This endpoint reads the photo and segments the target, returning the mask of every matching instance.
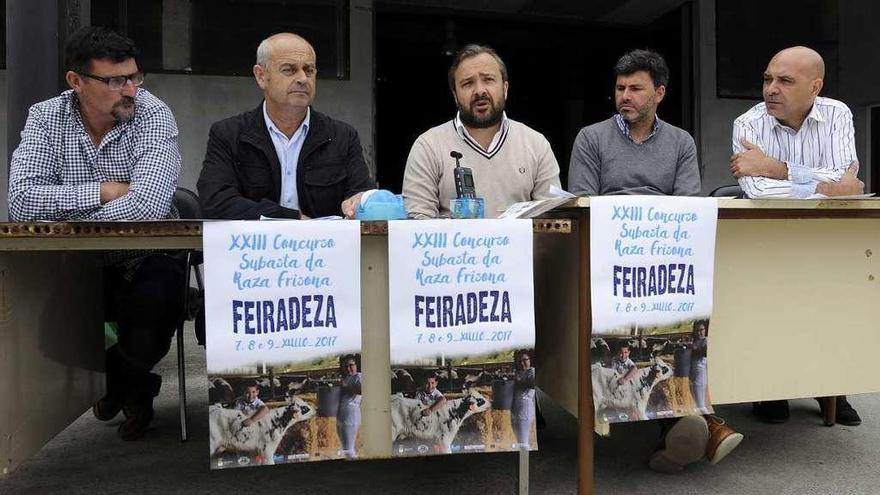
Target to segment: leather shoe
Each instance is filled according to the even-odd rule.
[[[700,460],[705,456],[709,437],[707,422],[702,416],[685,416],[676,421],[666,434],[663,447],[654,453],[649,460],[649,466],[652,470],[668,474],[674,474],[682,472],[684,466]]]
[[[787,400],[778,400],[776,401],[766,401],[753,403],[753,413],[760,419],[769,423],[782,423],[787,422],[790,416],[789,407]]]
[[[128,441],[140,439],[144,434],[152,420],[154,415],[154,411],[152,405],[152,399],[126,403],[123,407],[123,412],[126,418],[124,422],[119,427],[117,432],[121,439]]]
[[[713,415],[707,415],[705,418],[707,423],[709,435],[706,451],[706,458],[709,463],[715,465],[723,459],[740,444],[743,438],[742,434],[737,432],[727,425],[725,421],[721,418]]]
[[[848,426],[856,426],[860,425],[862,421],[856,410],[851,405],[847,400],[845,396],[836,396],[836,412],[835,421],[836,423]],[[825,404],[823,398],[817,398],[820,408],[821,415],[825,416]]]
[[[101,421],[109,421],[116,417],[123,407],[122,401],[106,396],[93,403],[92,409],[94,416]]]

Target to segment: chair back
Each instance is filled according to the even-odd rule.
[[[173,197],[173,204],[179,213],[181,219],[201,219],[203,218],[198,197],[193,191],[179,186],[175,191]]]
[[[745,194],[741,188],[737,183],[733,185],[729,185],[721,186],[712,191],[708,196],[715,197],[726,197],[745,198]]]

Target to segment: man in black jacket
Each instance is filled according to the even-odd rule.
[[[281,32],[262,41],[257,50],[257,62],[253,68],[254,76],[264,95],[264,102],[253,110],[215,123],[211,128],[203,167],[197,184],[204,214],[207,218],[258,219],[262,216],[281,218],[313,218],[334,215],[353,216],[362,192],[376,187],[363,158],[361,146],[356,131],[350,126],[309,108],[315,96],[316,55],[311,45],[299,35]]]

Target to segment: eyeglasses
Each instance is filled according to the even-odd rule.
[[[79,73],[79,75],[99,81],[100,81],[108,85],[110,89],[117,90],[121,90],[129,80],[135,87],[140,86],[144,83],[145,75],[143,72],[137,72],[129,75],[106,77],[98,76],[86,73]]]

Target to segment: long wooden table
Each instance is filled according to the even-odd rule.
[[[880,217],[880,201],[769,201],[721,200],[716,248],[715,292],[710,359],[710,389],[714,404],[880,391],[880,381],[867,362],[852,361],[850,351],[854,341],[863,348],[880,344],[880,332],[875,329],[880,297]],[[7,473],[78,416],[103,392],[100,290],[100,260],[94,250],[158,248],[201,249],[201,222],[149,222],[112,224],[0,224],[0,394],[59,405],[37,414],[25,414],[7,401],[0,405],[0,472]],[[540,386],[550,397],[579,418],[579,493],[593,493],[593,417],[589,373],[590,299],[589,280],[589,200],[581,197],[554,214],[555,220],[535,221],[535,231],[568,234],[535,236],[535,284]],[[390,430],[387,407],[388,319],[387,239],[384,222],[362,223],[363,370],[366,378],[364,400],[365,457],[388,457]]]

